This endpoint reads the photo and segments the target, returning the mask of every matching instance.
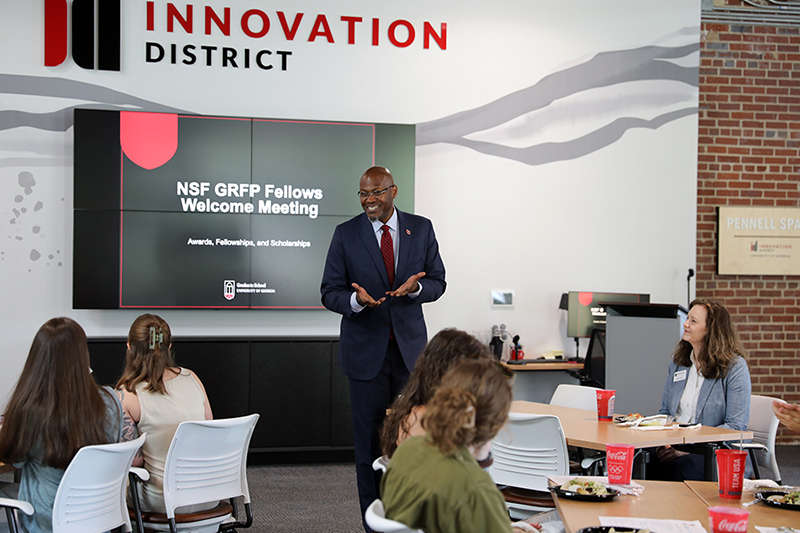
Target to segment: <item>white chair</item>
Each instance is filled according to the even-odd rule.
[[[374,471],[379,471],[385,474],[389,459],[385,456],[381,456],[376,458],[372,465]]]
[[[399,522],[385,518],[385,512],[381,499],[376,499],[370,504],[365,513],[365,520],[368,526],[375,531],[379,531],[385,533],[424,533],[423,530],[412,529],[405,525]]]
[[[135,440],[119,443],[88,446],[81,448],[69,464],[58,487],[54,502],[52,518],[52,533],[100,533],[122,526],[125,532],[132,532],[125,497],[129,469],[137,451],[147,438],[143,435]],[[0,502],[0,506],[17,509],[31,516],[36,510],[27,502],[2,498]],[[18,532],[16,517],[13,512],[7,512],[10,532]]]
[[[259,415],[254,414],[240,418],[184,422],[179,424],[166,457],[164,477],[164,499],[166,514],[143,512],[137,518],[137,524],[156,531],[169,531],[173,533],[184,530],[195,532],[209,532],[250,527],[253,521],[246,475],[246,460],[250,439]],[[195,513],[175,514],[176,508],[217,501],[221,502],[212,509]],[[234,522],[236,518],[233,498],[243,497],[246,516],[246,522]],[[138,497],[138,491],[133,483],[134,497]]]
[[[596,391],[601,389],[593,387],[569,384],[559,384],[553,394],[550,401],[550,405],[587,410],[597,413],[597,408]],[[595,454],[589,457],[583,457],[583,450],[580,448],[575,448],[577,452],[580,470],[585,475],[589,474],[596,475],[603,475],[603,465],[605,458],[605,453]]]
[[[550,400],[550,405],[580,409],[590,410],[596,413],[597,409],[596,391],[601,389],[593,387],[569,384],[559,384],[553,394]]]
[[[555,506],[548,490],[548,476],[569,475],[569,462],[565,437],[560,421],[557,416],[519,413],[510,412],[508,422],[492,442],[493,463],[489,468],[489,473],[496,484],[535,492],[531,494],[521,495],[504,491],[507,506],[513,517],[519,519],[528,517],[535,512],[551,510]]]
[[[742,449],[749,452],[756,479],[761,479],[761,469],[766,468],[771,472],[778,484],[781,484],[781,477],[778,467],[775,451],[775,443],[779,422],[772,409],[773,398],[759,395],[751,395],[749,421],[747,430],[755,433],[751,443],[743,443]],[[731,447],[739,448],[739,442],[730,442]]]

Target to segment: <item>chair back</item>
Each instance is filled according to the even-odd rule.
[[[776,480],[781,480],[775,450],[775,443],[779,422],[772,409],[773,398],[759,395],[751,395],[750,408],[750,416],[747,430],[754,432],[753,442],[763,445],[766,449],[754,450],[760,468],[766,467],[772,472]]]
[[[412,529],[405,525],[399,522],[385,518],[385,512],[381,499],[376,499],[370,504],[365,513],[365,520],[367,524],[372,530],[387,533],[424,533],[424,531]]]
[[[560,421],[555,415],[541,415],[510,412],[508,423],[498,434],[492,442],[493,463],[489,469],[489,473],[496,484],[547,492],[547,476],[569,475],[569,464],[566,441]]]
[[[88,446],[81,448],[70,463],[61,480],[55,498],[52,517],[52,525],[53,533],[100,533],[122,526],[126,532],[132,531],[126,503],[126,490],[128,475],[134,456],[146,439],[144,434],[135,440],[119,443]]]
[[[550,401],[550,405],[580,409],[590,410],[596,413],[597,409],[597,405],[596,392],[598,388],[593,387],[569,384],[559,384],[553,394]]]
[[[167,518],[174,519],[176,507],[227,499],[242,496],[246,505],[250,503],[246,474],[246,464],[247,452],[254,427],[259,415],[254,414],[237,418],[183,422],[179,424],[166,457],[163,485],[164,500]]]

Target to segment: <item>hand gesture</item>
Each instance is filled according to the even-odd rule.
[[[379,305],[385,301],[386,297],[383,297],[378,300],[376,300],[369,295],[365,289],[354,282],[350,285],[356,290],[356,299],[358,304],[362,306],[371,307],[375,307]]]
[[[395,290],[393,291],[387,291],[386,294],[390,296],[397,297],[405,296],[410,293],[413,293],[419,290],[419,285],[418,280],[425,276],[427,274],[424,272],[420,272],[409,277],[408,280]]]
[[[797,433],[800,433],[800,405],[787,403],[777,400],[773,400],[773,411],[781,423],[791,430]]]

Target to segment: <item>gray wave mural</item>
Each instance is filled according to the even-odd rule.
[[[669,111],[650,119],[628,116],[621,116],[589,133],[571,140],[556,142],[543,142],[524,147],[512,147],[492,142],[469,139],[469,136],[501,125],[575,94],[624,83],[657,80],[674,81],[698,87],[698,67],[681,67],[668,60],[687,57],[699,50],[699,42],[675,47],[650,46],[627,50],[602,52],[583,63],[548,75],[532,86],[518,91],[476,108],[416,125],[416,146],[444,143],[462,146],[484,154],[518,161],[527,165],[538,165],[578,158],[601,149],[617,141],[628,131],[635,128],[657,129],[663,125],[698,112],[696,104],[682,109]],[[0,93],[86,100],[92,102],[79,107],[109,109],[136,109],[160,112],[192,113],[98,85],[60,78],[0,74]],[[0,131],[21,127],[57,132],[67,131],[72,125],[74,105],[48,113],[33,113],[15,110],[0,110]],[[65,164],[63,157],[46,160],[40,158],[5,158],[0,161],[0,167],[17,166],[22,162],[35,166]],[[654,106],[672,104],[670,95],[664,94],[655,98]],[[579,112],[593,112],[591,108]]]
[[[681,67],[668,60],[687,57],[699,50],[699,42],[677,47],[650,46],[634,49],[599,53],[586,62],[549,75],[530,87],[515,92],[477,108],[457,113],[440,119],[418,124],[416,130],[417,146],[441,143],[459,145],[485,154],[517,161],[531,166],[578,158],[601,149],[619,140],[625,132],[634,128],[656,129],[662,125],[699,112],[696,105],[664,113],[654,118],[620,117],[588,134],[571,140],[559,142],[544,142],[525,147],[511,147],[491,142],[470,140],[468,136],[499,126],[533,111],[545,108],[556,101],[583,92],[624,83],[657,80],[675,81],[698,88],[699,67]],[[656,98],[655,105],[672,103],[670,95],[666,94]]]

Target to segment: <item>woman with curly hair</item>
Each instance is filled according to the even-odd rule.
[[[751,382],[748,367],[745,360],[746,354],[727,309],[716,300],[696,299],[691,303],[687,319],[684,324],[682,339],[678,343],[670,364],[662,398],[660,413],[674,416],[678,422],[740,430],[746,430],[749,421]],[[704,464],[702,455],[679,450],[674,447],[666,446],[656,449],[656,459],[651,466],[662,479],[681,481],[687,479],[704,480]]]
[[[490,359],[467,359],[459,362],[446,374],[430,402],[422,422],[427,435],[409,437],[395,451],[381,482],[381,496],[387,518],[401,522],[411,528],[424,530],[428,533],[458,532],[511,532],[512,528],[503,497],[488,474],[481,468],[469,449],[476,449],[493,438],[506,421],[512,399],[510,372]]]
[[[440,331],[429,341],[416,363],[408,382],[391,406],[381,430],[381,448],[385,456],[390,458],[399,444],[410,436],[424,435],[425,432],[421,425],[421,420],[426,410],[426,405],[431,398],[446,372],[457,362],[469,357],[489,358],[490,354],[487,346],[468,333],[454,328],[447,328]]]

